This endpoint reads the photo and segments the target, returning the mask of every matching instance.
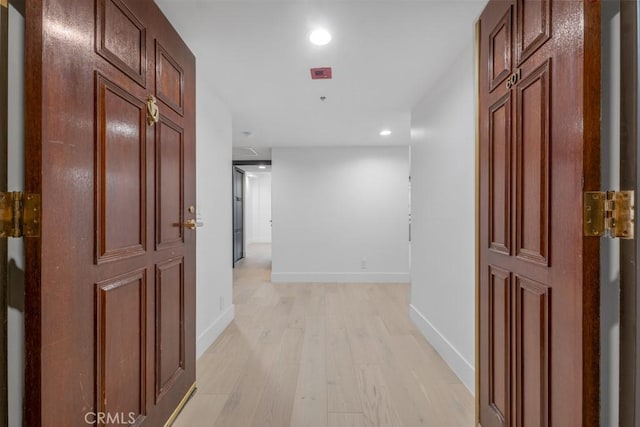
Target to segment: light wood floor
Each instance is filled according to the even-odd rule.
[[[474,402],[472,396],[435,351],[422,337],[408,317],[409,286],[393,284],[274,284],[270,282],[269,245],[255,245],[249,248],[248,256],[234,271],[235,320],[197,363],[197,392],[174,423],[176,427],[338,427],[429,426],[440,427],[473,426]]]

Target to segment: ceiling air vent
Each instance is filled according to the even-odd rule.
[[[325,67],[321,68],[313,68],[309,71],[311,71],[311,78],[315,80],[316,79],[332,79],[332,68],[330,67]]]

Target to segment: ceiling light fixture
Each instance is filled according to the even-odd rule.
[[[315,30],[310,34],[309,39],[314,45],[321,46],[328,44],[332,38],[331,34],[325,29],[320,28]]]
[[[385,137],[390,135],[392,134],[391,130],[385,129],[386,130],[382,130],[379,134],[382,136],[386,136]]]
[[[261,169],[266,169],[266,166],[264,165],[259,165],[258,168]]]

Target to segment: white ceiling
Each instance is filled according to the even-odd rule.
[[[410,111],[471,41],[474,21],[485,4],[484,0],[464,1],[409,1],[341,0],[319,1],[305,0],[271,1],[244,0],[222,1],[158,0],[161,7],[196,55],[198,64],[198,78],[207,79],[218,95],[230,107],[233,114],[233,138],[235,146],[263,147],[336,145],[408,145],[410,140]],[[317,26],[327,27],[333,35],[332,43],[322,47],[312,46],[307,35]],[[333,66],[333,79],[311,81],[309,68]],[[387,138],[378,135],[383,128],[390,128],[394,133]],[[246,131],[253,133],[249,139],[242,133]],[[320,96],[327,96],[326,101],[320,102]]]
[[[253,140],[248,139],[244,136],[236,137],[237,141],[233,148],[233,160],[271,160],[271,148],[261,147],[252,147],[251,144]],[[241,143],[244,138],[245,142]]]

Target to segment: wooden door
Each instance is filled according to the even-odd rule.
[[[27,104],[26,109],[26,191],[42,194],[42,237],[26,239],[26,373],[25,426],[131,425],[162,426],[195,382],[195,231],[182,227],[195,213],[195,145],[195,58],[152,0],[28,0],[26,11]],[[149,119],[147,100],[151,94],[157,99],[157,123]]]
[[[233,177],[233,259],[234,264],[245,256],[244,233],[244,182],[245,172],[234,166]]]
[[[592,1],[524,0],[505,1],[491,0],[482,14],[479,23],[480,241],[479,284],[479,422],[483,427],[506,426],[598,426],[599,330],[599,239],[583,237],[582,204],[584,191],[599,190],[600,92],[600,4]]]

